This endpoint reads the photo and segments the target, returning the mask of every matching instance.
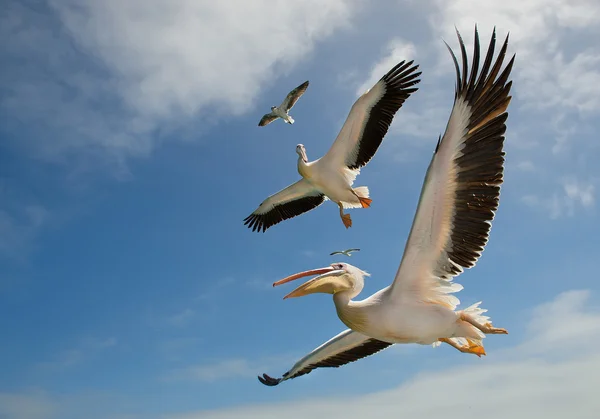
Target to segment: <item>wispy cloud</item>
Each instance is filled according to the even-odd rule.
[[[388,42],[388,43],[384,50],[384,57],[373,66],[370,72],[368,79],[361,84],[357,89],[356,94],[359,96],[365,93],[369,89],[385,74],[392,68],[400,62],[404,60],[408,61],[414,58],[415,52],[415,47],[412,43],[400,38],[394,38]]]
[[[536,195],[525,195],[522,199],[523,203],[539,212],[545,213],[551,219],[557,219],[561,217],[573,217],[579,209],[588,210],[594,207],[595,201],[595,185],[589,181],[581,181],[574,177],[568,177],[562,180],[558,191],[553,192],[550,196]]]
[[[42,391],[31,391],[20,393],[0,393],[0,417],[8,419],[44,419],[53,418],[59,409],[57,403],[46,393]]]
[[[383,418],[395,415],[399,412],[408,417],[428,417],[442,411],[447,419],[461,419],[467,416],[480,415],[493,419],[542,417],[550,419],[574,418],[591,419],[600,408],[600,401],[594,394],[600,383],[600,379],[596,373],[600,365],[600,357],[595,350],[600,341],[600,307],[591,305],[589,291],[571,291],[559,295],[552,301],[534,308],[528,326],[528,333],[523,343],[503,352],[499,360],[493,361],[490,356],[480,364],[460,367],[450,366],[437,372],[422,374],[396,388],[360,396],[346,397],[315,398],[298,402],[277,403],[216,410],[167,415],[167,419],[213,419],[233,417],[239,418],[278,417],[283,410],[288,418],[302,418],[316,416],[342,416],[349,419],[366,417]],[[243,363],[232,369],[245,372],[249,365]]]
[[[65,350],[57,356],[55,360],[43,362],[38,364],[38,368],[50,370],[62,370],[79,364],[90,358],[95,356],[105,350],[113,347],[117,345],[117,339],[113,337],[102,339],[90,337],[79,340],[81,341],[72,348]]]
[[[242,377],[255,377],[258,372],[269,370],[276,368],[284,368],[286,364],[292,361],[294,357],[288,356],[274,356],[267,358],[253,359],[241,358],[243,357],[215,360],[216,361],[193,365],[171,371],[165,378],[170,381],[178,381],[183,380],[209,382],[213,382],[219,380],[227,380]]]
[[[193,319],[196,314],[196,311],[190,308],[187,308],[175,314],[168,317],[167,322],[171,325],[177,327],[183,327],[187,325]]]
[[[5,129],[25,131],[32,151],[45,158],[64,159],[75,155],[88,161],[108,158],[118,166],[129,156],[145,156],[158,143],[168,138],[195,136],[218,116],[239,115],[247,111],[263,87],[272,83],[274,74],[283,75],[311,52],[317,43],[348,23],[353,13],[352,1],[338,0],[293,2],[262,0],[257,2],[176,0],[172,1],[61,1],[51,0],[46,4],[11,1],[5,5],[0,32],[0,52],[3,57],[0,109],[11,123]],[[274,33],[278,42],[271,42]]]
[[[33,239],[47,220],[49,213],[44,207],[37,205],[29,205],[16,208],[11,211],[0,208],[0,257],[7,256],[14,259],[21,260],[28,252]],[[3,197],[1,192],[0,197]]]

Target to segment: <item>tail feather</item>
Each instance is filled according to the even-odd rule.
[[[470,324],[464,322],[460,322],[460,326],[455,333],[461,335],[461,337],[454,337],[449,339],[460,346],[469,345],[467,339],[473,343],[478,345],[483,346],[482,341],[485,336],[483,332]],[[469,315],[477,322],[481,324],[491,323],[490,317],[483,315],[488,311],[480,307],[481,302],[477,302],[463,310],[464,313]],[[440,341],[432,343],[434,347],[439,346]]]
[[[342,204],[344,208],[365,208],[365,204],[361,202],[360,198],[366,199],[368,203],[367,207],[370,205],[369,190],[367,186],[362,186],[353,188],[354,193],[359,197],[359,201],[357,203],[356,201],[352,202],[347,202],[343,201]]]
[[[353,188],[354,191],[359,197],[364,198],[370,198],[369,194],[369,190],[367,186],[361,186],[359,187]]]

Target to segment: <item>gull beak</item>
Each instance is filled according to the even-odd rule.
[[[273,286],[277,286],[299,278],[315,275],[319,276],[309,280],[285,296],[284,299],[304,296],[309,294],[318,293],[326,293],[331,294],[352,288],[352,284],[346,275],[344,270],[339,270],[332,267],[328,267],[307,271],[292,275],[274,283]]]

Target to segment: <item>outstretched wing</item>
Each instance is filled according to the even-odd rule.
[[[282,109],[287,113],[295,104],[304,93],[307,89],[309,85],[309,81],[305,81],[305,82],[288,93],[288,94],[280,106],[280,109]]]
[[[272,112],[269,113],[264,115],[259,122],[258,126],[265,126],[269,124],[278,118],[280,117],[276,115]]]
[[[406,99],[418,89],[414,86],[420,82],[418,69],[418,65],[412,66],[413,61],[406,62],[402,61],[394,67],[386,74],[368,91],[361,96],[353,105],[347,118],[331,148],[319,162],[326,164],[334,163],[335,167],[346,166],[351,169],[358,169],[367,164],[375,154],[389,128],[396,113],[401,107]]]
[[[391,290],[391,298],[401,298],[406,295],[456,306],[458,300],[449,294],[460,289],[456,284],[453,288],[450,281],[464,269],[474,267],[488,240],[492,221],[499,204],[500,185],[503,181],[504,152],[503,147],[512,81],[508,81],[514,61],[514,55],[501,73],[508,43],[508,35],[492,67],[496,38],[494,29],[486,57],[478,76],[480,54],[478,33],[475,27],[474,54],[470,76],[468,71],[467,56],[463,41],[457,31],[462,57],[462,75],[455,55],[449,47],[456,69],[456,88],[454,104],[445,133],[438,143],[426,174],[418,207],[402,260]]]
[[[326,196],[304,179],[300,180],[264,200],[260,205],[253,213],[244,219],[244,225],[246,225],[254,231],[264,232],[270,227],[283,221],[309,211],[321,205],[326,200]]]
[[[332,367],[336,368],[349,363],[374,354],[392,345],[392,343],[386,342],[371,338],[349,329],[347,329],[317,348],[301,359],[288,371],[280,378],[273,378],[266,374],[257,377],[262,384],[273,386],[277,385],[283,381],[298,377],[309,373],[316,368]]]
[[[330,255],[342,254],[344,252],[339,251],[335,251],[335,252],[330,253]]]

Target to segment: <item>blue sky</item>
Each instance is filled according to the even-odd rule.
[[[486,417],[587,417],[600,406],[592,391],[600,384],[592,372],[600,367],[595,347],[600,341],[599,285],[595,274],[600,230],[598,219],[600,78],[599,5],[591,0],[573,5],[564,0],[507,1],[482,5],[474,0],[388,2],[388,8],[374,8],[362,0],[221,2],[195,1],[10,0],[0,26],[0,256],[0,417],[9,419],[68,418],[114,419],[159,418],[279,417],[283,409],[298,418],[343,412],[348,417],[402,413],[423,414],[453,405],[448,417],[462,417],[471,409],[488,409]],[[375,356],[336,370],[320,370],[272,389],[259,384],[255,375],[265,372],[277,377],[307,352],[344,329],[328,295],[282,301],[287,289],[273,289],[269,284],[289,274],[341,260],[328,255],[332,251],[357,246],[362,250],[347,261],[370,273],[363,296],[390,284],[399,264],[428,162],[448,119],[454,92],[453,66],[441,38],[455,47],[454,24],[470,44],[475,22],[486,46],[494,24],[501,39],[510,31],[509,51],[517,53],[506,143],[506,177],[489,244],[477,266],[457,279],[466,288],[457,295],[465,305],[482,300],[495,324],[511,334],[486,338],[487,357],[480,359],[443,347],[396,346]],[[345,230],[332,203],[257,235],[241,223],[265,197],[297,180],[295,145],[303,142],[311,161],[327,151],[356,97],[401,59],[415,59],[423,73],[420,88],[402,107],[378,153],[357,179],[356,186],[369,185],[374,204],[367,210],[352,210],[353,228]],[[277,121],[264,129],[256,126],[261,116],[293,87],[308,79],[311,86],[293,110],[294,126]]]

